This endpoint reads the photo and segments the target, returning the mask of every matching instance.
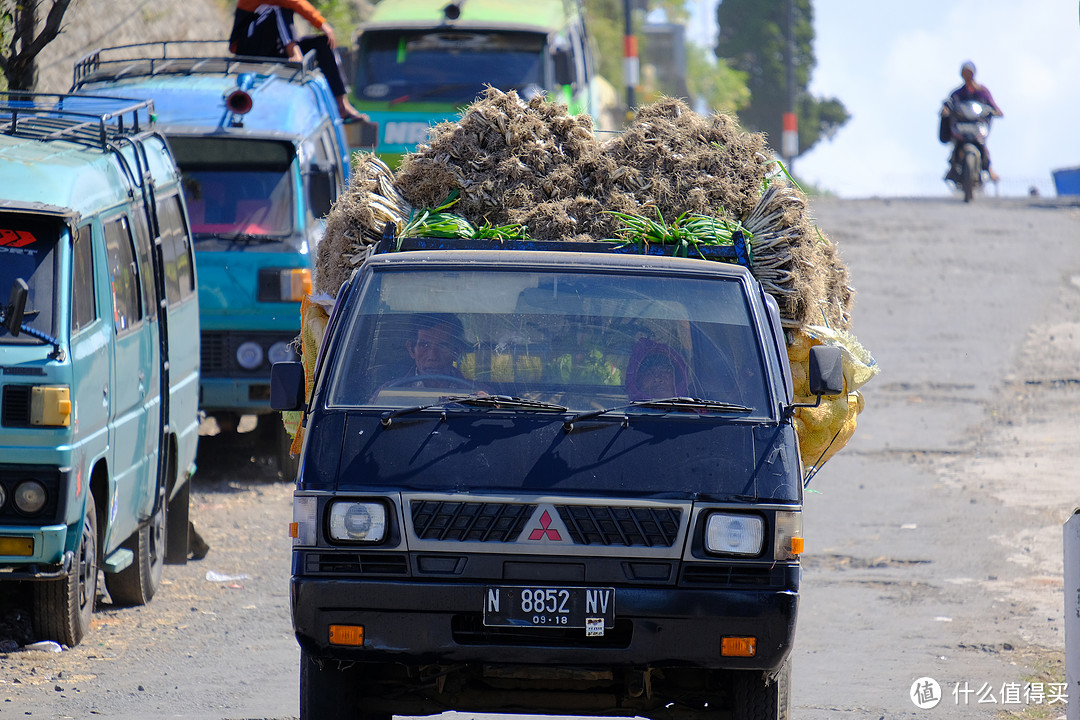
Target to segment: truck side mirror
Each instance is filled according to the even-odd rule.
[[[555,81],[557,85],[572,85],[577,81],[576,72],[573,55],[569,48],[556,48],[552,54],[554,63]]]
[[[292,411],[304,408],[306,398],[305,385],[305,372],[302,362],[291,361],[274,363],[271,368],[270,401],[271,409],[279,411]]]
[[[811,394],[818,395],[834,396],[843,393],[844,385],[842,355],[841,348],[833,346],[815,346],[810,349],[808,368],[808,383]]]
[[[12,285],[9,297],[9,303],[4,309],[4,319],[3,324],[14,338],[18,336],[21,330],[28,294],[28,284],[21,278],[17,278]]]

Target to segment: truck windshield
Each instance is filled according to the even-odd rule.
[[[11,288],[18,278],[28,283],[29,291],[22,324],[51,336],[56,337],[55,304],[59,290],[54,286],[57,269],[57,244],[60,228],[58,221],[50,219],[11,213],[0,213],[0,303],[6,306]],[[41,341],[23,332],[15,337],[0,325],[0,343],[35,343]]]
[[[655,398],[691,397],[747,407],[753,412],[768,413],[762,356],[741,283],[733,279],[693,278],[619,272],[452,271],[411,267],[406,270],[383,270],[375,273],[347,326],[343,344],[338,346],[329,403],[333,406],[415,407],[461,394],[501,395],[584,412]],[[628,408],[628,412],[664,412],[648,405]],[[528,406],[514,405],[515,410],[530,411]],[[724,411],[699,407],[701,413]]]
[[[368,31],[361,36],[358,62],[357,95],[364,100],[394,104],[408,102],[430,102],[464,104],[471,103],[487,84],[503,90],[524,89],[531,85],[544,88],[543,69],[544,36],[533,33],[438,31],[395,31]]]
[[[200,250],[229,249],[228,245],[204,242],[213,239],[256,239],[267,243],[283,239],[293,232],[296,203],[291,169],[294,152],[290,143],[275,141],[233,139],[172,137],[170,141],[182,172],[184,192],[192,230]]]

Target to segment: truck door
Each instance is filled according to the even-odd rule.
[[[148,512],[147,497],[152,505],[156,476],[156,446],[159,435],[157,355],[156,314],[147,311],[141,273],[129,218],[120,214],[103,222],[113,305],[114,340],[111,347],[113,374],[109,393],[111,401],[109,441],[111,449],[111,475],[114,484],[107,515],[106,552],[131,535]]]

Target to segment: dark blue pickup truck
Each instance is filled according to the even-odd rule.
[[[786,718],[800,575],[802,478],[789,366],[777,306],[745,267],[730,263],[623,253],[606,243],[504,243],[492,249],[451,249],[453,241],[436,241],[437,250],[406,240],[401,252],[374,253],[340,290],[309,393],[300,363],[278,363],[272,370],[272,403],[279,409],[305,409],[304,442],[294,504],[291,598],[295,631],[301,647],[301,715],[305,718],[422,715],[446,710],[671,717]],[[821,346],[812,354],[811,389],[835,395],[842,385],[838,352]]]

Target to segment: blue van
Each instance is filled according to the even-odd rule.
[[[149,101],[0,92],[0,303],[4,300],[0,333],[0,595],[11,591],[13,582],[31,581],[33,623],[38,636],[73,646],[89,629],[102,568],[110,599],[117,605],[142,605],[153,597],[161,582],[163,563],[187,561],[189,480],[194,472],[198,430],[199,321],[194,261],[180,177],[166,138],[152,125],[153,105]]]
[[[324,231],[323,217],[349,181],[349,152],[334,96],[310,53],[302,63],[228,56],[225,41],[163,42],[99,49],[87,55],[75,66],[73,92],[153,99],[159,128],[169,139],[182,174],[198,264],[202,335],[201,408],[225,429],[235,428],[241,414],[261,415],[277,443],[283,465],[288,465],[289,439],[277,414],[269,415],[269,376],[272,363],[296,358],[293,342],[300,331],[300,302],[310,291],[315,249]]]

